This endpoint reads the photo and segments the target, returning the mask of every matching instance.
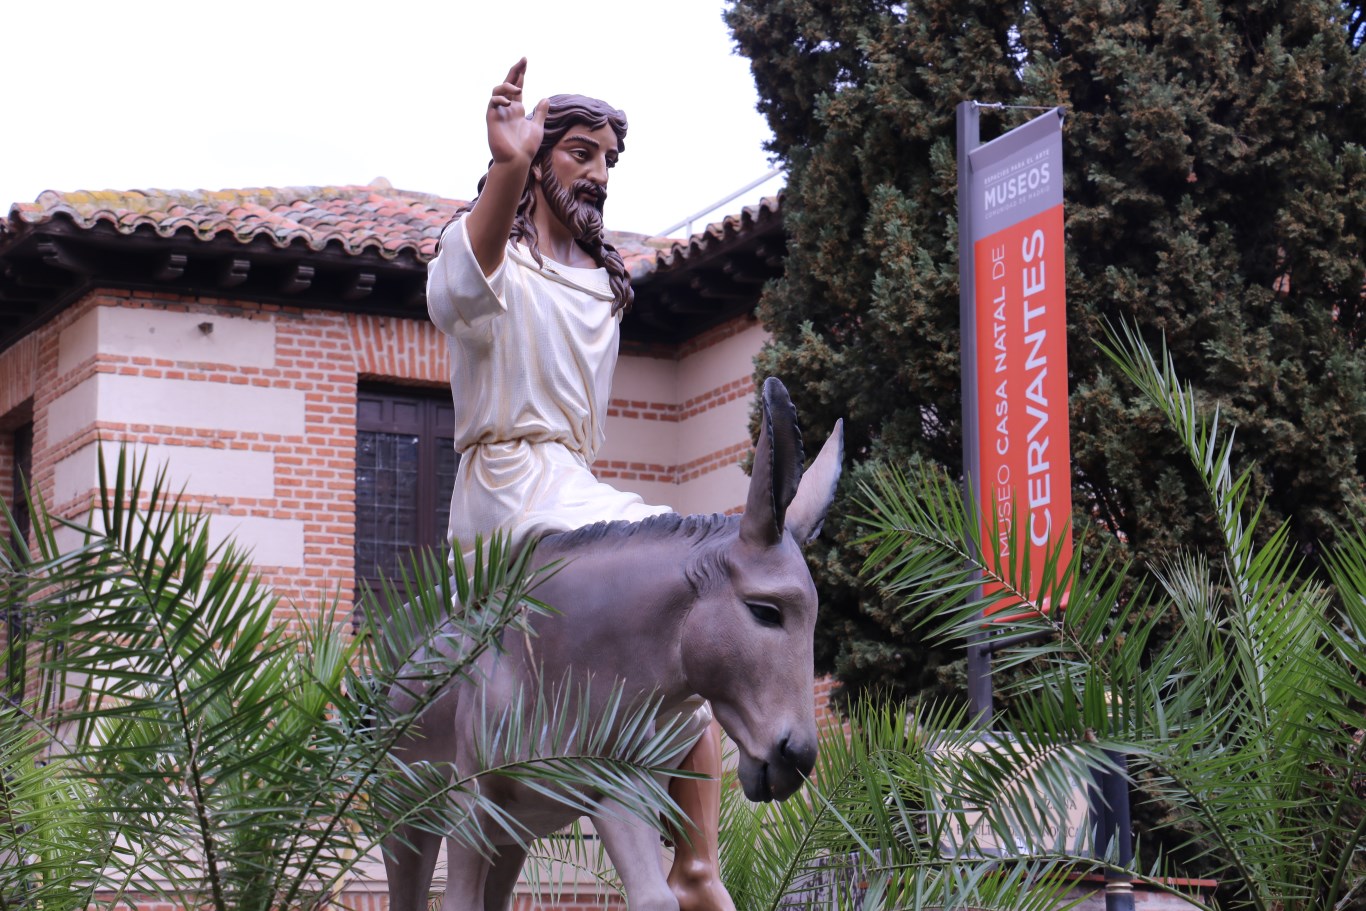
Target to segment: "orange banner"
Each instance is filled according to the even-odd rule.
[[[993,553],[1000,554],[1002,567],[1008,566],[1012,547],[1028,548],[1032,576],[1026,588],[1032,598],[1039,597],[1039,578],[1048,545],[1061,540],[1060,567],[1071,557],[1071,488],[1065,304],[1063,210],[1059,203],[994,233],[974,243],[976,310],[976,375],[978,435],[977,487],[982,523],[983,549],[990,565]],[[986,582],[983,594],[1001,590],[999,584]],[[985,611],[989,616],[1007,609],[1002,603]]]

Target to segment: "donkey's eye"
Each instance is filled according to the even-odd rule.
[[[771,605],[751,602],[746,605],[753,616],[758,622],[764,625],[777,627],[782,625],[782,614],[779,609]]]

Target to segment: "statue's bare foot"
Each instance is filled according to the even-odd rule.
[[[680,911],[736,911],[731,898],[712,865],[699,861],[689,863],[675,864],[669,873],[668,882],[679,902]]]

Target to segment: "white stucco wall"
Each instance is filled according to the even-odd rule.
[[[275,325],[270,321],[194,312],[104,306],[93,308],[60,333],[59,373],[64,374],[95,354],[108,354],[134,358],[165,359],[183,363],[270,367],[275,365]]]
[[[121,446],[147,467],[146,484],[165,469],[167,492],[188,497],[194,508],[210,516],[210,537],[216,545],[230,536],[253,553],[256,568],[300,571],[306,564],[306,520],[279,508],[293,492],[280,488],[280,460],[290,458],[282,441],[301,441],[309,431],[306,415],[311,386],[279,368],[277,319],[232,308],[101,296],[59,331],[55,367],[63,389],[45,407],[45,448],[56,455],[52,462],[51,503],[77,515],[97,495],[99,454],[113,470]]]

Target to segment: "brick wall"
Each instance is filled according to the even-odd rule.
[[[711,448],[700,456],[681,461],[683,450],[679,447],[675,460],[667,463],[605,458],[595,462],[593,469],[596,476],[605,480],[633,482],[642,481],[683,485],[713,471],[730,466],[736,466],[751,450],[746,425],[735,428],[740,440]],[[613,397],[607,417],[623,423],[686,425],[690,421],[731,402],[741,401],[747,406],[754,393],[753,377],[747,373],[722,383],[680,403],[635,400]],[[717,504],[717,511],[732,512],[744,507],[741,503]],[[717,445],[712,440],[708,447]]]
[[[15,467],[15,439],[13,430],[0,424],[0,499],[8,505],[12,505],[14,501],[14,492],[12,483]]]
[[[356,386],[362,378],[437,385],[447,377],[445,346],[435,329],[425,322],[292,309],[239,301],[130,292],[100,292],[87,298],[36,334],[35,464],[38,484],[61,515],[81,516],[95,496],[97,448],[110,460],[121,443],[130,443],[156,467],[168,466],[173,487],[185,487],[184,501],[212,515],[211,528],[217,538],[230,534],[253,551],[253,564],[287,604],[308,608],[354,587],[353,554]]]
[[[613,896],[606,896],[595,894],[583,894],[579,895],[560,895],[553,901],[545,901],[529,895],[516,896],[512,903],[512,911],[608,911],[625,908],[625,904]]]
[[[14,468],[13,434],[0,427],[0,499],[8,505],[12,504],[12,491],[10,479]],[[10,642],[8,617],[13,605],[4,604],[0,606],[0,653],[4,652]],[[7,687],[3,681],[8,669],[4,662],[0,661],[0,695]],[[0,535],[6,534],[4,523],[0,523]],[[4,587],[0,584],[0,598],[5,598]]]
[[[26,337],[16,344],[0,353],[0,427],[9,428],[15,414],[20,411],[33,396],[37,385],[39,336],[35,334]]]
[[[449,381],[449,357],[445,340],[428,321],[405,320],[383,317],[357,315],[350,318],[352,346],[357,372],[363,380],[375,379],[446,388]]]

